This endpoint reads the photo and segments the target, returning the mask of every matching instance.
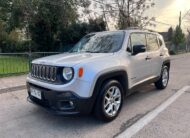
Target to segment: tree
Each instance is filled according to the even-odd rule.
[[[87,34],[93,32],[105,31],[106,29],[106,24],[102,18],[99,18],[95,19],[89,19],[89,21],[87,22],[82,22],[82,23],[80,22],[73,24],[66,28],[62,28],[60,36],[61,43],[64,45],[70,44],[74,44],[80,40],[81,38],[82,37]]]
[[[29,20],[29,28],[31,35],[31,37],[35,46],[38,50],[45,51],[57,51],[63,45],[65,46],[76,43],[79,39],[88,33],[97,31],[101,31],[105,30],[105,24],[101,17],[96,19],[89,19],[88,23],[82,23],[79,19],[79,15],[77,9],[77,8],[81,7],[85,10],[87,10],[90,4],[88,0],[56,0],[56,2],[52,3],[42,3],[44,2],[37,3],[33,9],[36,9],[31,20],[30,22]]]
[[[98,17],[100,18],[93,19],[89,19],[88,29],[88,33],[93,32],[105,31],[106,29],[106,24],[103,19],[103,17]]]
[[[63,0],[65,1],[60,0],[56,0],[56,3],[52,4],[51,2],[51,4],[44,2],[39,2],[34,5],[33,9],[36,9],[34,14],[29,23],[29,29],[31,34],[31,38],[36,48],[37,49],[41,51],[56,51],[58,48],[56,44],[59,40],[60,30],[62,28],[66,28],[77,21],[78,16],[76,7],[73,5],[72,0]]]
[[[5,25],[1,20],[0,23],[0,53],[2,51],[4,44],[5,46],[5,42],[6,40],[8,35],[5,30],[4,27],[5,29]]]
[[[174,31],[172,27],[171,26],[168,30],[167,37],[168,41],[171,41],[169,42],[173,41],[173,39]]]
[[[180,44],[185,42],[185,35],[182,30],[180,26],[177,25],[175,30],[174,37],[174,44],[177,46]]]
[[[6,11],[7,23],[8,25],[7,30],[10,32],[16,28],[19,28],[26,31],[25,32],[28,39],[28,40],[32,39],[32,43],[36,50],[43,51],[53,51],[57,49],[57,42],[61,41],[59,37],[61,33],[60,30],[63,28],[67,28],[78,21],[78,17],[79,17],[77,9],[79,7],[84,5],[86,9],[89,5],[87,4],[88,0],[56,0],[52,1],[48,0],[40,1],[42,0],[31,0],[33,1],[25,0],[4,0],[7,1],[2,3],[5,5],[5,3],[8,8],[5,9],[12,9],[8,11]]]
[[[101,2],[99,0],[98,2],[102,10],[105,17],[107,14],[107,19],[110,19],[112,22],[115,21],[117,22],[116,28],[120,29],[124,29],[128,27],[142,27],[142,28],[150,24],[150,22],[155,20],[155,18],[149,18],[146,16],[144,16],[144,12],[151,7],[152,7],[155,5],[153,1],[152,3],[152,0],[115,0],[113,1],[105,0]]]
[[[81,9],[84,11],[83,16],[88,14],[89,7],[91,3],[89,0],[56,0],[52,1],[48,0],[4,0],[0,2],[0,22],[1,20],[5,23],[4,27],[8,37],[16,39],[16,32],[13,32],[17,29],[20,29],[27,38],[27,42],[28,41],[32,43],[32,49],[39,51],[57,51],[61,46],[76,43],[79,39],[87,33],[93,32],[102,31],[106,30],[104,19],[100,16],[96,18],[91,18],[91,16],[88,17],[88,21],[84,22],[80,20],[81,14],[80,16],[77,9]],[[8,39],[10,44],[14,39]]]
[[[179,48],[179,44],[181,44],[185,43],[185,35],[182,30],[181,27],[181,13],[180,11],[179,23],[176,27],[174,34],[174,36],[173,41],[177,48],[178,49]]]

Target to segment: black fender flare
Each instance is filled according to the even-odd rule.
[[[96,81],[94,88],[93,93],[91,98],[93,99],[93,105],[95,105],[97,98],[99,94],[99,92],[101,88],[101,87],[104,83],[105,82],[110,79],[116,79],[120,82],[123,87],[125,93],[123,94],[126,95],[128,91],[128,75],[126,71],[124,70],[116,70],[118,71],[113,71],[107,72],[103,74],[100,75]],[[121,80],[118,80],[119,79]]]
[[[168,65],[169,71],[170,69],[171,62],[170,59],[168,59],[164,61],[163,64],[164,65]]]

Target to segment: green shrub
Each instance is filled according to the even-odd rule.
[[[177,53],[173,50],[171,50],[169,51],[170,55],[176,55]]]
[[[4,53],[8,53],[21,52],[28,52],[29,50],[29,42],[28,41],[18,42],[6,41],[6,43],[0,48],[2,48],[2,52]]]

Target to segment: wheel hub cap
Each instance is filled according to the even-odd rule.
[[[115,116],[117,113],[121,104],[121,93],[120,89],[116,86],[113,86],[109,88],[106,93],[104,99],[104,109],[105,113],[109,116]]]
[[[162,82],[164,86],[166,86],[168,82],[168,76],[169,78],[168,74],[168,70],[166,69],[163,70],[162,78]]]

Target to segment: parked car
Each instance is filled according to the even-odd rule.
[[[162,89],[166,88],[169,80],[170,61],[170,57],[162,36],[157,33],[151,32],[145,30],[131,29],[126,30],[92,33],[85,36],[76,44],[72,50],[67,53],[37,59],[32,62],[32,67],[31,71],[28,75],[27,79],[28,97],[28,101],[41,106],[53,113],[61,115],[68,115],[87,114],[94,113],[99,118],[106,121],[111,121],[117,117],[122,107],[124,97],[129,95],[141,86],[147,84],[154,83],[157,89]]]

